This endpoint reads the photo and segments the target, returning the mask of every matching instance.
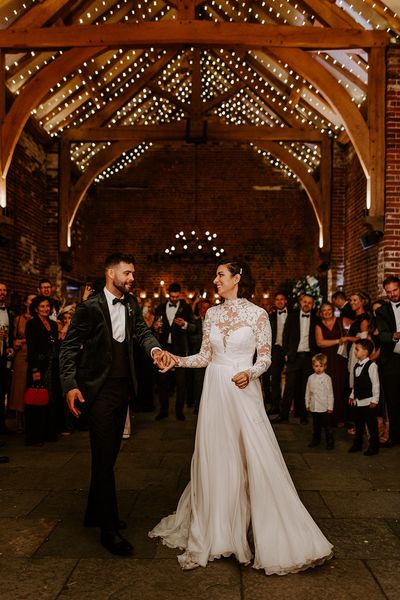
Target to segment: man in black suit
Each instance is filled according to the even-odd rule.
[[[10,390],[11,378],[11,361],[14,353],[13,348],[13,314],[6,305],[6,301],[8,292],[6,284],[0,282],[0,434],[6,434],[11,432],[6,425],[6,412],[5,399]]]
[[[380,357],[381,365],[381,377],[385,401],[387,406],[389,421],[389,440],[382,445],[386,447],[390,447],[396,444],[400,444],[400,280],[397,276],[391,275],[384,280],[383,285],[389,301],[377,310],[376,315],[381,347]]]
[[[189,353],[189,333],[195,330],[192,308],[181,298],[181,285],[173,282],[168,288],[169,300],[158,307],[156,311],[153,327],[158,333],[159,340],[163,347],[173,354],[186,357]],[[159,373],[158,382],[160,410],[155,420],[160,420],[168,417],[169,407],[169,395],[175,384],[176,392],[175,413],[178,420],[185,420],[184,407],[187,401],[187,379],[185,369],[177,369],[163,373]]]
[[[279,423],[288,422],[290,409],[293,399],[294,401],[295,415],[300,418],[300,422],[304,424],[308,422],[305,404],[305,393],[308,376],[313,372],[311,359],[317,350],[315,335],[316,318],[312,311],[314,304],[314,298],[307,294],[302,294],[299,299],[300,310],[296,310],[290,313],[286,320],[283,335],[283,351],[286,361],[286,379],[284,392],[281,404],[279,418],[275,422]]]
[[[343,291],[337,290],[332,296],[332,302],[336,308],[340,311],[340,316],[343,320],[344,326],[349,326],[356,316],[349,303]]]
[[[70,411],[76,417],[80,416],[79,404],[85,405],[89,428],[92,457],[91,482],[84,524],[89,527],[99,526],[101,530],[101,544],[111,552],[120,555],[132,554],[133,547],[118,531],[127,525],[119,519],[114,474],[114,465],[118,455],[127,412],[129,389],[130,385],[136,386],[135,368],[133,358],[134,338],[157,363],[160,368],[168,366],[171,359],[160,347],[159,343],[145,324],[137,301],[129,293],[134,283],[134,256],[117,253],[107,258],[105,265],[106,285],[102,291],[78,305],[60,352],[61,381]]]
[[[271,406],[267,413],[270,414],[277,414],[280,412],[281,400],[281,384],[282,374],[285,364],[285,356],[283,350],[283,333],[284,327],[288,314],[287,306],[288,302],[287,296],[281,292],[277,292],[274,297],[274,303],[275,309],[269,316],[271,327],[272,339],[271,366],[266,375],[270,376],[271,384]]]

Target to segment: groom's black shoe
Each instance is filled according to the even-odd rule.
[[[121,556],[130,556],[133,552],[133,547],[130,542],[126,539],[117,531],[101,530],[100,542],[110,553]]]
[[[84,522],[84,527],[89,528],[100,527],[100,523],[85,517]],[[116,524],[116,529],[120,530],[124,530],[128,528],[128,526],[127,522],[122,520],[118,520]]]

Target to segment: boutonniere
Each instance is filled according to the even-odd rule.
[[[131,317],[132,317],[133,312],[131,304],[130,305],[129,300],[127,304],[128,316]]]

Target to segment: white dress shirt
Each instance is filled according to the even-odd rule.
[[[308,377],[306,389],[305,400],[306,408],[312,412],[325,412],[329,410],[333,410],[334,404],[334,397],[331,377],[324,372],[319,374],[314,373]]]
[[[301,310],[299,315],[300,323],[300,339],[298,347],[297,352],[310,352],[309,340],[309,336],[310,324],[311,317],[310,313],[303,313]],[[306,314],[307,316],[302,317]]]
[[[396,305],[400,303],[399,302],[393,303],[395,302],[391,302],[391,303],[395,317],[396,323],[396,332],[400,332],[400,306]],[[400,340],[397,340],[396,344],[393,350],[394,353],[396,353],[400,354]]]
[[[277,310],[276,316],[277,318],[277,329],[275,345],[277,345],[282,346],[283,342],[283,331],[284,327],[287,317],[287,309],[282,309],[282,311]]]
[[[379,404],[380,388],[378,369],[376,363],[372,362],[369,367],[368,374],[370,379],[372,383],[372,397],[362,399],[358,399],[354,397],[354,387],[350,394],[350,398],[352,398],[357,406],[369,406],[370,403]],[[355,377],[358,377],[361,373],[366,363],[368,362],[369,358],[365,358],[365,359],[356,363],[355,372]]]
[[[113,301],[115,297],[105,286],[104,293],[106,297],[110,315],[112,328],[112,335],[115,340],[122,343],[125,339],[126,317],[126,312],[125,305],[120,302],[113,305]]]

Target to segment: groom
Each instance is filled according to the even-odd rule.
[[[85,527],[101,527],[101,544],[112,553],[124,556],[132,553],[134,547],[118,532],[128,525],[119,519],[114,474],[114,467],[119,451],[127,410],[130,383],[136,388],[136,380],[133,356],[134,337],[160,368],[168,367],[170,360],[169,354],[161,350],[159,343],[144,323],[138,303],[129,293],[133,285],[135,268],[133,255],[114,253],[105,260],[105,287],[99,294],[91,297],[78,306],[60,352],[60,372],[62,386],[70,412],[77,418],[80,414],[80,407],[84,405],[88,420],[92,458],[91,481],[84,523]]]

